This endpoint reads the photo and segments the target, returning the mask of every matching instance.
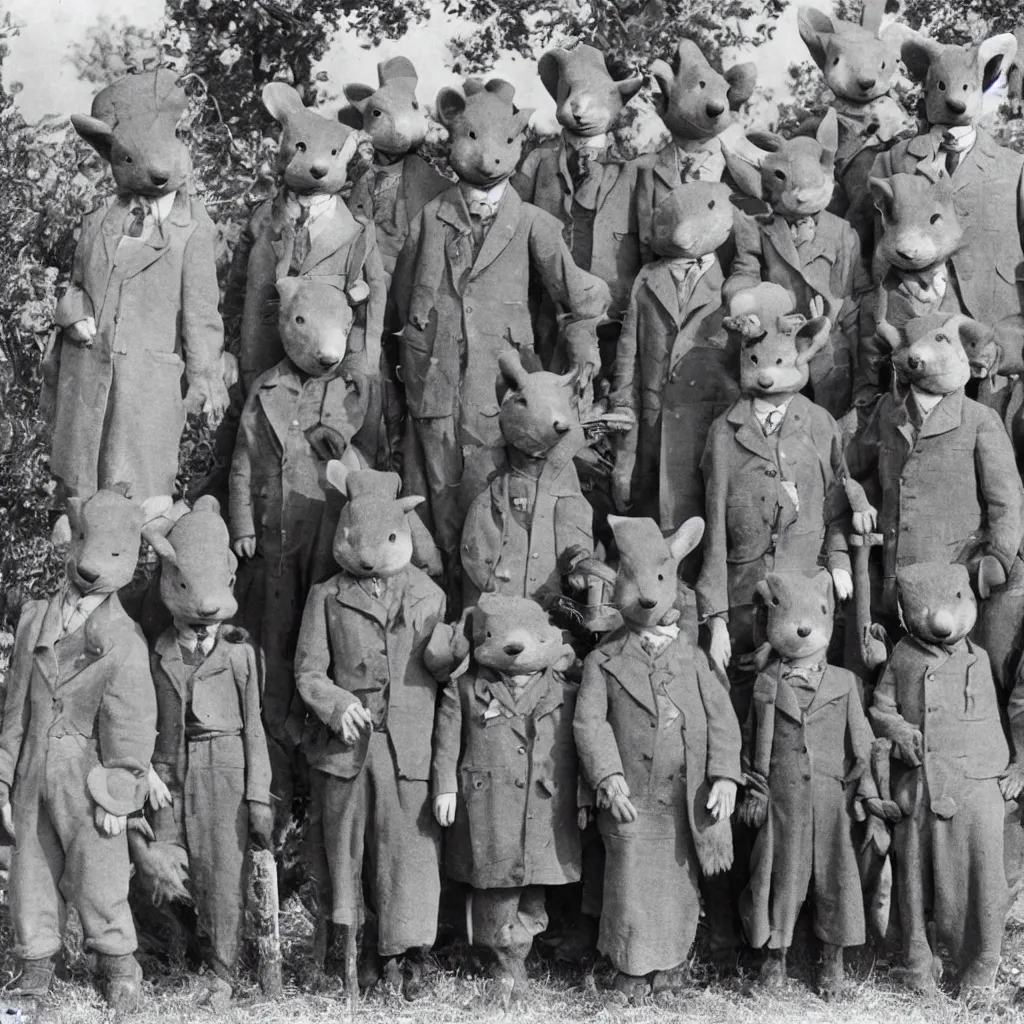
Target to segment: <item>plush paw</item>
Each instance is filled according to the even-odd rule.
[[[833,1000],[841,994],[845,982],[843,952],[842,947],[826,945],[823,951],[822,957],[817,976],[817,987],[819,995],[826,1000]]]
[[[759,987],[770,991],[779,989],[785,985],[787,978],[786,954],[784,950],[771,950],[760,970],[757,983]]]

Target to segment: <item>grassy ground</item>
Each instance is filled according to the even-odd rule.
[[[799,976],[782,993],[765,996],[752,985],[753,973],[731,981],[709,983],[697,964],[689,990],[668,1000],[635,1007],[620,1007],[610,1002],[602,989],[608,972],[599,965],[586,971],[552,968],[539,960],[531,964],[532,992],[526,1003],[507,1007],[467,950],[441,958],[430,995],[412,1005],[392,990],[376,991],[359,1002],[354,1018],[361,1024],[464,1024],[493,1021],[508,1024],[546,1024],[600,1021],[612,1024],[749,1024],[825,1024],[832,1021],[848,1024],[961,1024],[986,1021],[1024,1022],[1024,914],[1015,915],[1006,932],[999,984],[989,1003],[968,1009],[947,994],[926,1001],[901,991],[887,963],[865,950],[848,959],[849,986],[842,999],[828,1004],[815,996],[808,983],[813,975],[808,962],[798,962],[793,972]],[[255,988],[244,984],[229,1012],[218,1016],[194,1003],[198,980],[182,968],[144,959],[147,976],[141,1012],[134,1020],[139,1024],[175,1024],[186,1021],[229,1021],[238,1024],[345,1024],[346,1006],[335,983],[318,982],[312,963],[312,922],[299,900],[289,901],[282,914],[287,992],[282,1000],[266,1002]],[[70,979],[56,983],[54,996],[23,1017],[28,1022],[94,1024],[111,1019],[105,1004],[89,983],[88,964],[72,936],[69,945]],[[9,951],[10,932],[5,913],[0,924],[0,945]],[[7,951],[0,965],[0,978],[10,977],[13,964]]]

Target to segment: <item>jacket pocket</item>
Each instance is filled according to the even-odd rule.
[[[771,529],[765,518],[761,503],[755,504],[751,501],[738,501],[728,503],[726,510],[726,524],[728,536],[728,550],[727,561],[731,563],[742,563],[752,561],[765,553],[771,543]]]
[[[519,802],[509,796],[518,792],[517,781],[525,785],[525,780],[517,780],[515,771],[507,767],[460,768],[460,794],[464,799],[469,826],[472,853],[475,866],[480,869],[517,859],[521,854],[521,816]]]

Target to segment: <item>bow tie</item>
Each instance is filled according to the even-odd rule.
[[[467,204],[470,216],[478,219],[484,225],[489,224],[495,217],[497,213],[500,200],[493,202],[481,197],[470,197]]]
[[[776,432],[780,427],[785,415],[785,410],[776,408],[766,414],[762,426],[765,436],[769,436]]]
[[[151,211],[151,205],[148,199],[140,196],[132,196],[131,207],[124,223],[123,234],[128,237],[138,238],[142,236],[145,222]]]
[[[821,665],[806,667],[795,667],[786,669],[783,673],[783,677],[793,684],[806,688],[813,689],[817,687],[817,678],[822,669]]]
[[[680,258],[674,259],[668,264],[668,268],[673,279],[677,285],[684,284],[693,271],[702,269],[709,258],[708,255],[694,259],[690,258]]]
[[[789,228],[794,243],[798,248],[804,244],[813,241],[816,231],[816,222],[813,216],[800,218],[790,223]]]

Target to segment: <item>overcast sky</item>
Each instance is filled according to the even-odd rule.
[[[118,20],[123,15],[139,25],[158,25],[163,11],[163,0],[0,0],[0,12],[8,10],[22,27],[20,36],[10,42],[11,53],[4,66],[5,80],[22,82],[24,89],[18,101],[30,120],[47,113],[64,114],[88,110],[94,86],[79,81],[65,59],[72,43],[84,39],[85,31],[101,13]],[[336,86],[351,81],[376,82],[376,63],[396,54],[412,55],[420,75],[420,97],[431,102],[439,87],[458,83],[446,66],[450,58],[445,43],[458,27],[446,18],[435,17],[415,29],[415,48],[411,48],[408,38],[370,50],[363,49],[356,38],[339,38],[323,63]],[[756,53],[760,82],[770,87],[782,84],[789,61],[807,56],[796,32],[796,4],[792,3],[781,20],[776,38]],[[518,106],[537,107],[541,126],[551,121],[554,106],[538,81],[534,62],[505,57],[493,71],[516,85]],[[817,0],[820,7],[830,7],[830,0]]]

